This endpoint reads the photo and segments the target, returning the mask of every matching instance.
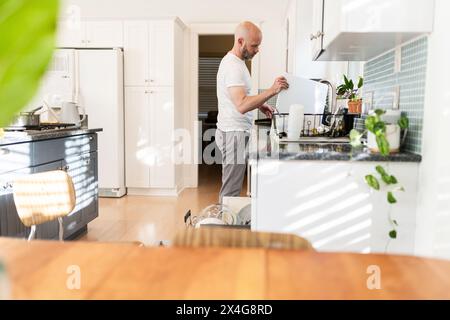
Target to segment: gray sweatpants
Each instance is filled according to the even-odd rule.
[[[223,132],[217,128],[215,138],[216,144],[222,155],[222,186],[220,191],[219,200],[221,204],[224,196],[239,196],[241,191],[245,174],[247,167],[247,145],[249,138],[248,132],[238,131]]]

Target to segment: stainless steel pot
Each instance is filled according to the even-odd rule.
[[[42,108],[42,106],[38,108],[36,108],[28,112],[20,112],[13,120],[9,127],[38,127],[40,124],[40,115],[35,113]]]

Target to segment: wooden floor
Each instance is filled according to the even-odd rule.
[[[88,233],[79,239],[85,241],[120,242],[140,241],[146,245],[155,245],[161,241],[172,241],[177,231],[185,227],[183,219],[185,213],[190,209],[194,215],[209,205],[217,203],[221,184],[221,167],[202,165],[199,169],[199,187],[195,189],[186,189],[177,197],[159,197],[127,196],[117,199],[100,198],[99,207],[99,217],[88,225]],[[245,180],[241,195],[245,195],[246,187]]]

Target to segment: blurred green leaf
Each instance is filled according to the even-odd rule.
[[[354,89],[354,85],[353,80],[349,80],[349,89],[353,90]]]
[[[365,178],[367,184],[372,188],[378,191],[379,189],[380,191],[380,185],[377,179],[372,175],[367,175]]]
[[[389,175],[385,174],[386,175],[382,175],[382,180],[388,185],[392,184],[391,183],[391,177]]]
[[[384,156],[388,156],[390,153],[390,148],[389,143],[386,138],[385,135],[377,135],[376,138],[377,145],[381,154]]]
[[[397,237],[397,231],[395,230],[393,230],[389,232],[389,237],[392,239],[396,239]]]
[[[364,81],[362,77],[359,77],[358,88],[358,89],[362,88],[362,87],[364,83]]]
[[[383,135],[386,131],[386,126],[384,122],[383,122],[380,121],[375,123],[373,129],[373,133],[378,136],[379,135]]]
[[[383,177],[381,177],[386,184],[397,184],[397,179],[393,176],[391,176],[387,174],[383,175],[381,176]]]
[[[376,111],[375,109],[375,114],[379,117],[383,115],[383,113],[384,115],[386,111],[382,109],[377,109]]]
[[[353,147],[358,147],[362,145],[361,143],[362,133],[355,129],[353,129],[350,133],[350,142]]]
[[[392,204],[398,203],[397,202],[397,201],[392,192],[388,192],[387,198],[389,203]]]
[[[387,173],[383,167],[379,165],[377,167],[376,165],[376,170],[381,176],[386,175],[387,175]]]
[[[398,124],[400,127],[400,128],[404,130],[409,128],[409,120],[406,116],[402,116],[398,122]]]
[[[375,123],[376,125],[377,121],[376,117],[372,116],[368,116],[365,121],[365,125],[367,129],[368,130],[373,133],[374,133]]]
[[[391,184],[397,184],[398,182],[398,181],[395,176],[391,175],[390,178]]]
[[[398,222],[395,220],[393,220],[394,225],[397,226],[398,226]]]
[[[344,77],[344,82],[346,87],[348,88],[350,83],[349,82],[348,77],[347,79],[346,75],[342,76]]]
[[[37,1],[25,0],[0,0],[0,7],[0,123],[0,127],[8,125],[12,118],[26,105],[36,92],[41,78],[45,72],[55,46],[55,37],[59,5],[58,0],[41,0]]]

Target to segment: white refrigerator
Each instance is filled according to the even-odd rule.
[[[39,105],[37,100],[57,98],[63,101],[72,101],[85,108],[85,112],[88,116],[88,128],[102,128],[103,132],[98,133],[98,162],[99,196],[108,197],[120,197],[126,194],[125,181],[124,140],[124,93],[123,70],[123,49],[59,49],[55,51],[53,60],[45,76],[38,94],[32,104]]]

